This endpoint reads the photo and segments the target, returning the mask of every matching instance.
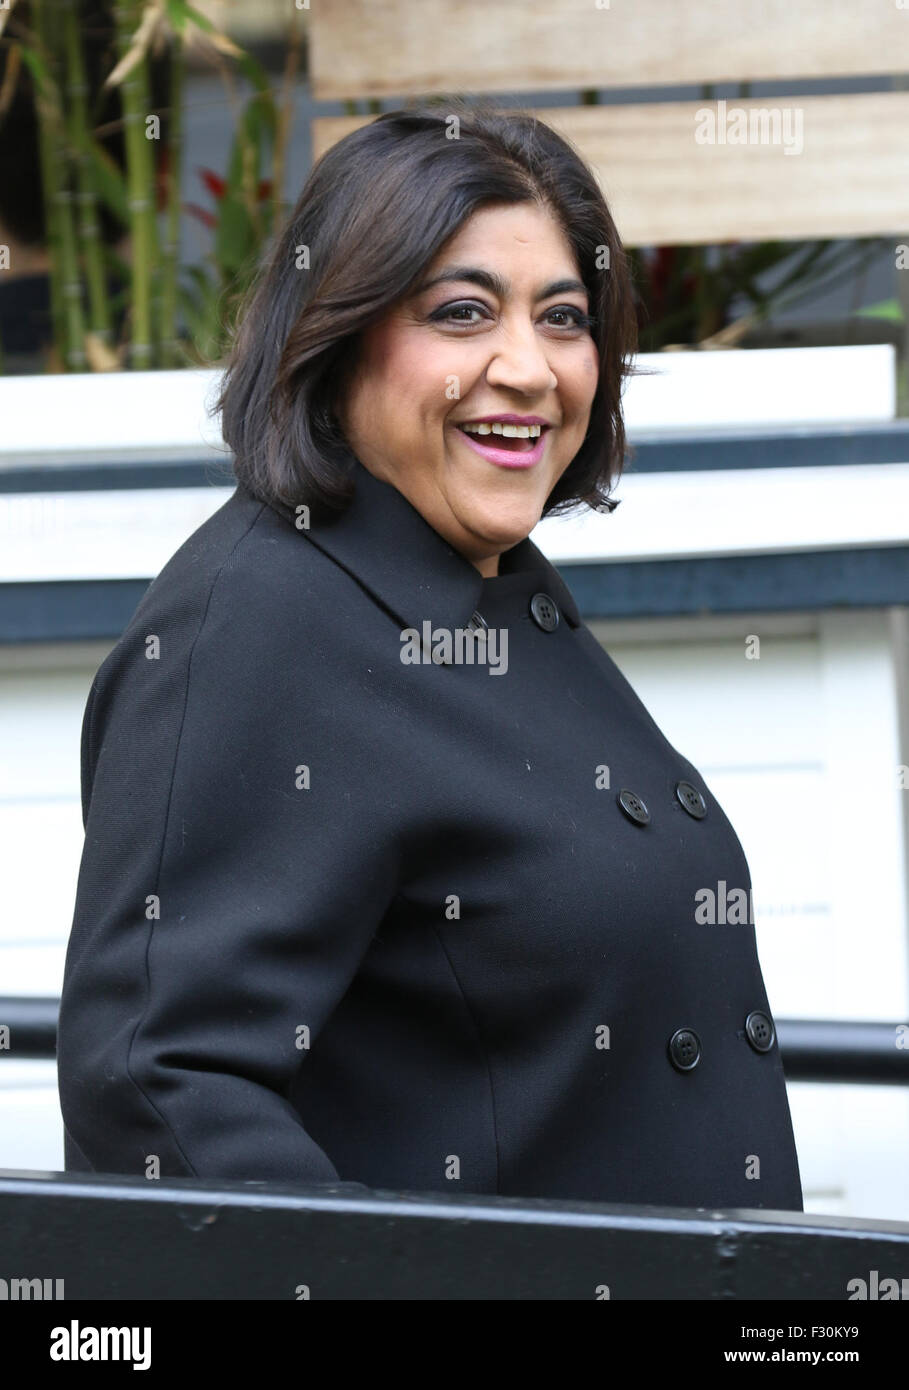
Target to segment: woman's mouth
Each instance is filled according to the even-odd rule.
[[[456,426],[457,430],[468,446],[492,463],[500,467],[517,468],[531,467],[542,458],[549,426],[544,424],[518,425],[502,422],[468,422]]]

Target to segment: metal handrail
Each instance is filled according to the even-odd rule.
[[[864,1085],[909,1085],[909,1022],[897,1023],[873,1021],[795,1019],[776,1019],[779,1048],[787,1080]],[[0,996],[0,1024],[9,1026],[9,1048],[0,1052],[0,1059],[50,1059],[56,1055],[56,1032],[60,1000],[53,997]]]
[[[909,1264],[909,1223],[755,1209],[673,1208],[431,1192],[353,1191],[346,1183],[315,1186],[286,1183],[31,1172],[0,1169],[0,1255],[4,1277],[30,1275],[36,1291],[5,1296],[98,1300],[501,1299],[818,1300],[894,1297],[877,1286],[885,1276],[904,1276]]]

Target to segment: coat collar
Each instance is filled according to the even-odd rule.
[[[405,627],[421,628],[424,621],[450,630],[466,627],[474,613],[482,610],[483,578],[473,564],[456,552],[395,487],[375,477],[359,460],[355,460],[355,492],[347,509],[337,517],[311,524],[308,530],[298,530],[367,589]],[[572,628],[582,622],[574,598],[557,571],[528,536],[500,558],[500,574],[527,572],[529,595],[540,590],[552,596]],[[278,508],[290,521],[294,518],[290,509]]]

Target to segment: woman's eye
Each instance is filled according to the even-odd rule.
[[[444,305],[430,315],[431,321],[467,326],[473,326],[483,320],[492,317],[486,307],[478,303],[465,303]],[[593,319],[575,306],[566,305],[555,307],[546,311],[543,317],[550,325],[559,329],[588,329],[592,327]]]
[[[479,321],[478,318],[471,319],[463,316],[474,314],[484,317],[486,312],[480,305],[469,303],[444,306],[430,316],[434,321],[447,322],[470,325]]]
[[[593,321],[590,316],[573,306],[560,306],[547,311],[545,317],[550,319],[554,316],[560,317],[562,321],[553,325],[557,327],[579,328],[591,326]]]

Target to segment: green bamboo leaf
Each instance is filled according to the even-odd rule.
[[[842,254],[851,254],[849,247],[837,249],[831,240],[824,240],[817,242],[810,242],[799,248],[791,268],[775,287],[773,292],[776,296],[791,285],[807,283],[811,276],[824,273],[825,256],[828,264]]]
[[[851,243],[844,249],[846,262],[845,267],[836,262],[842,262],[843,257],[830,257],[826,266],[813,276],[809,275],[803,283],[796,285],[790,294],[781,296],[775,291],[774,310],[796,304],[810,294],[815,292],[819,284],[828,292],[839,283],[861,273],[881,251],[890,245],[886,238],[874,239],[868,246],[858,242],[857,247]]]
[[[245,120],[242,116],[237,127],[231,149],[226,176],[226,185],[225,196],[241,197],[244,185],[244,174],[247,164],[251,159],[255,173],[256,151],[255,142],[251,141]]]
[[[271,95],[271,86],[267,73],[251,55],[244,51],[236,60],[239,68],[258,92],[264,95]]]
[[[218,357],[222,352],[226,339],[224,324],[225,318],[222,302],[224,289],[218,280],[207,280],[200,267],[188,267],[188,271],[194,284],[181,283],[178,288],[178,297],[182,313],[190,335],[190,347],[202,360],[209,361]]]
[[[190,22],[208,35],[220,50],[235,58],[239,68],[258,91],[265,92],[271,91],[268,75],[259,63],[248,53],[233,42],[206,16],[185,0],[168,0],[168,13],[172,6],[183,17],[182,23]]]
[[[753,276],[773,267],[791,256],[793,249],[791,243],[774,241],[760,243],[740,248],[734,248],[731,258],[732,268],[731,274],[735,274],[740,271],[747,276]]]
[[[901,303],[896,297],[888,300],[881,301],[854,311],[854,316],[880,319],[898,322],[905,322],[905,315]]]
[[[19,44],[22,58],[32,75],[38,87],[44,94],[49,95],[54,86],[51,76],[43,59],[37,50],[25,44]]]
[[[217,275],[211,274],[200,265],[183,267],[185,279],[178,284],[178,292],[181,304],[185,312],[194,315],[197,326],[202,322],[206,315],[210,317],[221,290],[221,283]]]
[[[741,295],[748,299],[755,308],[761,308],[769,303],[772,296],[770,292],[762,290],[751,278],[743,278],[739,283],[729,285],[729,298],[731,299],[737,295]]]
[[[203,319],[204,302],[196,292],[185,285],[180,284],[177,291],[178,302],[182,317],[193,339],[198,340]]]
[[[212,277],[203,266],[197,265],[190,265],[183,268],[186,275],[201,289],[209,287],[214,283]]]
[[[259,140],[266,139],[273,141],[276,137],[278,122],[278,113],[273,93],[269,90],[252,98],[248,104],[244,118],[250,135]]]
[[[876,242],[850,241],[841,246],[832,241],[821,243],[821,253],[815,261],[809,259],[777,287],[777,292],[794,282],[797,292],[818,283],[823,283],[838,268],[845,265],[847,273],[852,273],[863,268],[877,253]],[[881,238],[881,246],[885,244]]]
[[[225,195],[221,201],[218,223],[215,234],[215,255],[220,268],[229,275],[237,272],[245,259],[256,246],[252,222],[249,213],[241,199]]]
[[[190,18],[187,12],[187,6],[183,0],[166,0],[166,12],[170,25],[178,34],[182,35]]]
[[[114,215],[126,226],[129,220],[128,198],[125,178],[120,168],[106,150],[93,140],[88,147],[88,154],[93,181],[97,194],[109,211]]]

